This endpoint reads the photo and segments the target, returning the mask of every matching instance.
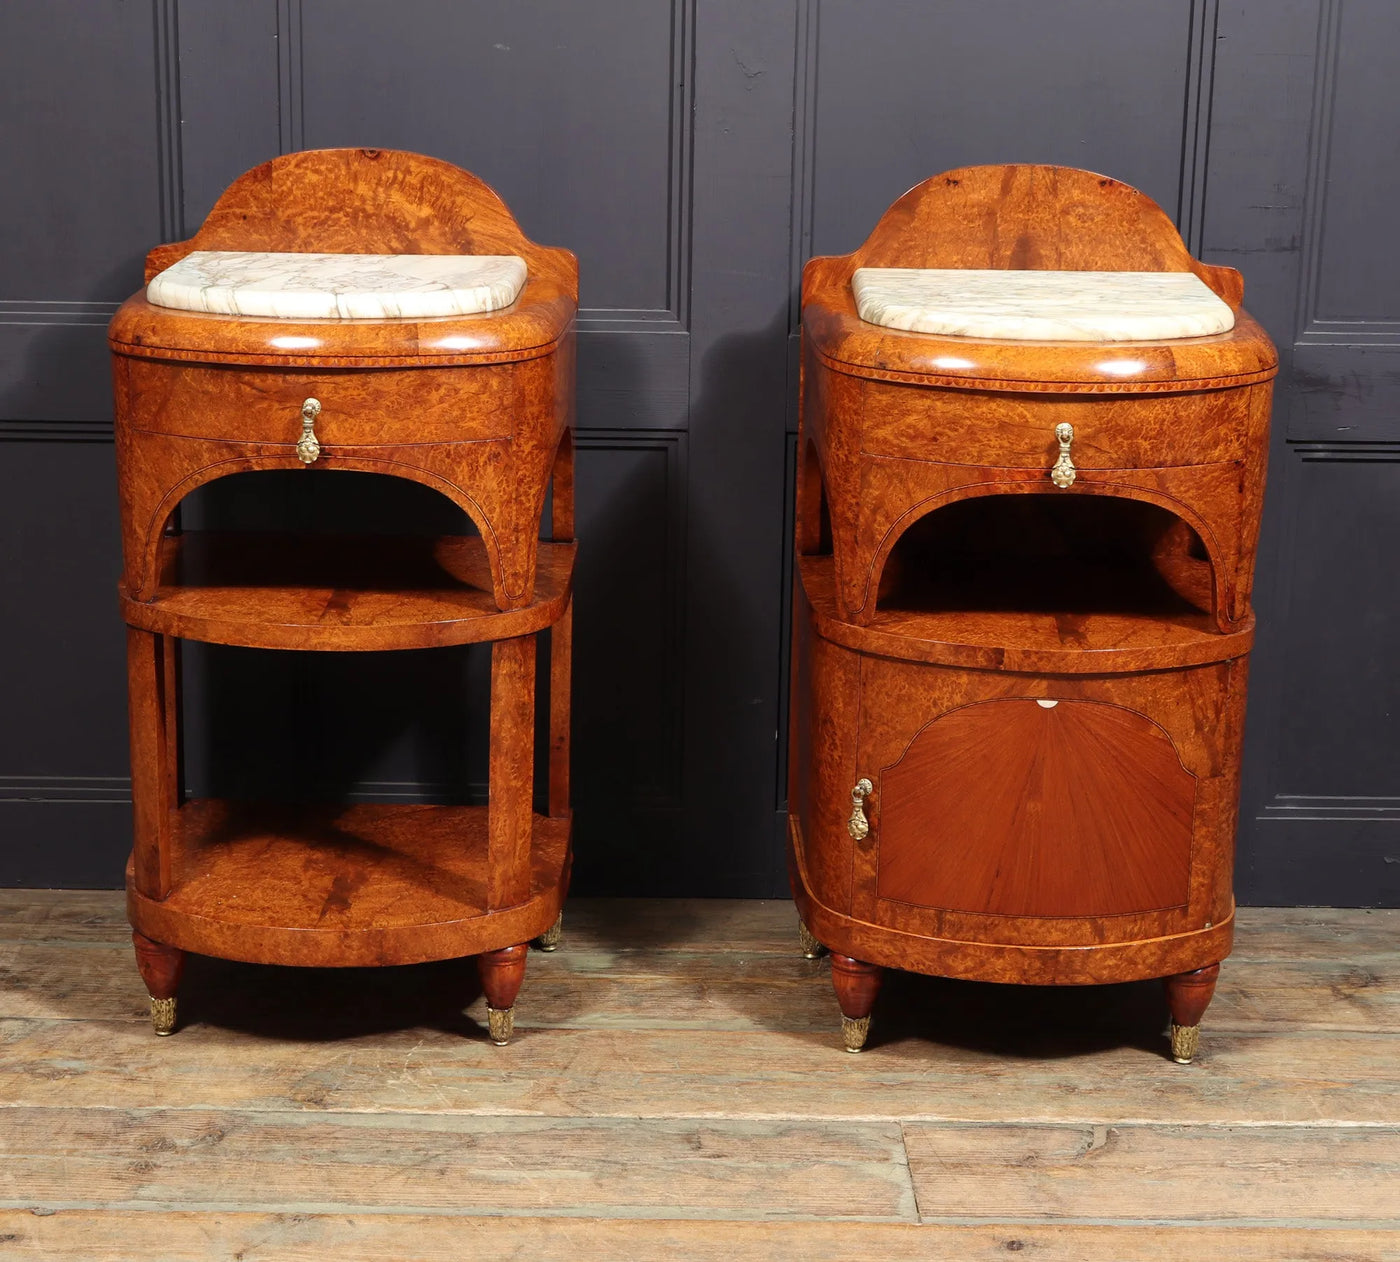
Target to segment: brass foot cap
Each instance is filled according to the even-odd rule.
[[[562,934],[562,912],[552,926],[536,939],[538,949],[544,952],[553,952],[558,948]]]
[[[824,951],[823,947],[808,929],[804,922],[799,918],[798,925],[800,946],[804,957],[810,960],[818,959]]]
[[[513,1008],[500,1009],[487,1006],[489,1036],[491,1041],[498,1046],[503,1046],[508,1043],[513,1033]]]
[[[159,999],[152,997],[150,1001],[151,1005],[151,1017],[154,1033],[159,1036],[168,1036],[174,1033],[176,1022],[176,998]]]
[[[1174,1021],[1171,1025],[1171,1057],[1177,1064],[1190,1064],[1197,1053],[1199,1044],[1199,1026],[1179,1026]]]
[[[842,1034],[845,1051],[856,1054],[862,1050],[867,1040],[871,1020],[870,1016],[859,1018],[842,1017]]]

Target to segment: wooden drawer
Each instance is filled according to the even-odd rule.
[[[398,370],[308,371],[216,366],[124,359],[130,395],[124,415],[140,417],[139,427],[173,435],[244,442],[296,444],[302,433],[301,407],[311,397],[322,405],[315,422],[315,435],[323,447],[476,441],[509,438],[534,374],[552,372],[552,355],[525,363],[463,368]]]
[[[1222,463],[1242,459],[1250,429],[1249,388],[1180,394],[1104,395],[1061,395],[953,390],[844,378],[840,389],[833,390],[828,425],[859,424],[861,449],[867,454],[965,465],[1050,469],[1060,450],[1054,431],[1061,422],[1073,426],[1071,459],[1081,469],[1132,469]]]

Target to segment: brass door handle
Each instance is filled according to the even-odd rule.
[[[1076,479],[1077,471],[1071,457],[1071,445],[1074,435],[1073,427],[1070,423],[1062,422],[1056,425],[1054,433],[1059,445],[1058,457],[1050,471],[1050,478],[1055,485],[1063,490],[1069,488]]]
[[[852,839],[858,842],[863,840],[869,835],[869,823],[864,808],[865,799],[873,792],[873,785],[868,778],[860,778],[851,791],[852,812],[847,822],[848,833]]]
[[[302,432],[296,447],[297,456],[304,464],[309,465],[315,462],[321,454],[321,448],[314,431],[315,422],[322,409],[320,402],[313,397],[305,400],[301,409]]]

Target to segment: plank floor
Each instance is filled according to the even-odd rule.
[[[801,959],[791,904],[771,902],[571,902],[559,952],[532,955],[509,1049],[486,1042],[484,1005],[470,960],[388,970],[285,970],[194,958],[187,969],[177,1036],[153,1037],[118,893],[0,891],[0,1259],[440,1262],[463,1257],[596,1260],[999,1259],[1021,1253],[1040,1262],[1175,1258],[1400,1262],[1400,911],[1240,910],[1236,952],[1223,970],[1196,1064],[1179,1068],[1166,1060],[1165,1005],[1156,983],[1049,991],[890,975],[865,1054],[842,1053],[827,963]]]

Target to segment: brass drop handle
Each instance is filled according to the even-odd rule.
[[[301,409],[302,432],[296,447],[297,456],[304,464],[309,465],[315,462],[321,454],[321,448],[314,431],[315,422],[322,409],[320,402],[313,397],[305,400]]]
[[[869,823],[864,808],[865,799],[873,792],[873,785],[868,778],[860,778],[851,791],[852,812],[847,823],[848,832],[851,838],[857,842],[865,840],[869,833]]]
[[[1067,489],[1073,484],[1077,475],[1076,468],[1071,458],[1071,445],[1074,435],[1073,427],[1070,423],[1062,422],[1056,425],[1054,433],[1059,445],[1059,456],[1050,471],[1051,481],[1060,489]]]

